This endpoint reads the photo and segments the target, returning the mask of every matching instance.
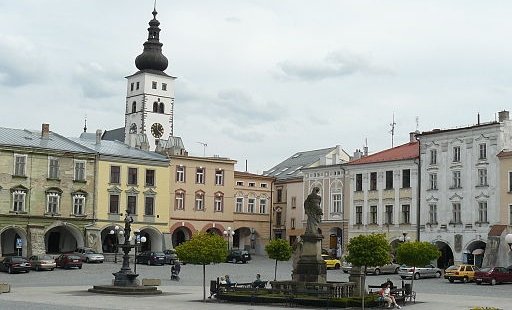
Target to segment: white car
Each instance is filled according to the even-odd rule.
[[[402,279],[411,278],[414,276],[414,279],[426,278],[431,277],[440,278],[442,274],[443,271],[439,268],[436,267],[431,264],[430,264],[423,267],[414,267],[402,266],[400,267],[400,271],[398,273],[399,275]]]

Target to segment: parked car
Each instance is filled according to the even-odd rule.
[[[164,250],[163,252],[165,256],[165,264],[167,264],[174,265],[176,261],[180,261],[179,260],[175,250],[174,249],[170,249],[168,250]]]
[[[395,263],[391,263],[381,266],[371,267],[367,267],[367,274],[372,274],[376,275],[385,274],[396,274],[398,273],[400,269],[400,265]]]
[[[453,283],[455,280],[464,282],[465,283],[472,281],[474,281],[475,277],[475,272],[479,270],[478,266],[472,265],[463,264],[457,266],[453,265],[447,268],[444,273],[444,278],[449,280],[450,283]]]
[[[164,265],[165,263],[165,254],[162,252],[149,251],[145,251],[136,256],[136,262],[140,264],[155,265]]]
[[[26,258],[19,256],[9,256],[4,258],[2,262],[0,262],[0,269],[9,273],[22,272],[29,272],[31,268],[31,264],[30,263]]]
[[[72,268],[76,268],[81,269],[82,267],[82,261],[81,257],[76,254],[72,253],[65,253],[67,254],[62,254],[55,259],[56,265],[56,267],[58,267],[67,269]]]
[[[74,252],[79,256],[80,256],[82,261],[88,263],[103,263],[105,258],[104,258],[103,254],[99,253],[98,253],[91,248],[79,248]]]
[[[340,269],[341,267],[341,261],[328,255],[322,254],[322,258],[326,264],[326,268],[329,269]]]
[[[350,272],[352,268],[352,264],[348,262],[345,262],[345,260],[342,264],[342,269],[344,273],[350,273]]]
[[[43,254],[45,255],[34,255],[29,258],[29,261],[31,265],[31,268],[37,271],[44,270],[54,270],[56,267],[56,262],[51,256]]]
[[[411,278],[414,276],[414,279],[416,279],[432,277],[440,278],[442,274],[442,270],[441,269],[436,267],[431,264],[430,264],[423,267],[416,267],[401,266],[400,269],[398,273],[402,279]]]
[[[475,281],[477,285],[484,283],[489,283],[493,285],[500,283],[512,282],[512,265],[507,268],[503,267],[493,267],[480,269],[479,271],[475,272]]]
[[[226,262],[230,262],[235,263],[239,262],[246,263],[252,259],[250,254],[248,251],[244,250],[237,249],[234,249],[230,250],[228,255],[226,259]]]

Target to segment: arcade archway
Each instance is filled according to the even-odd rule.
[[[84,242],[82,234],[78,228],[69,224],[60,224],[52,227],[47,230],[44,237],[45,239],[45,245],[46,253],[52,254],[56,254],[70,252],[75,251],[79,247],[84,247]]]
[[[6,227],[1,233],[0,239],[1,255],[3,256],[18,255],[27,256],[27,242],[26,233],[23,229],[16,227]]]
[[[437,267],[443,269],[445,269],[450,266],[454,264],[454,257],[453,252],[450,246],[446,243],[442,241],[436,241],[435,244],[441,253],[441,256],[438,258],[437,263]]]

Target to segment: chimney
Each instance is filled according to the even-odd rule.
[[[49,124],[44,123],[43,122],[42,127],[41,137],[46,139],[49,138]]]
[[[368,146],[364,146],[363,149],[363,155],[364,157],[368,156]]]
[[[414,132],[411,132],[409,133],[410,139],[411,144],[412,142],[416,142],[416,134],[418,133]]]
[[[96,132],[96,144],[100,144],[101,143],[102,131],[101,129],[97,129]]]
[[[509,120],[509,111],[504,110],[499,112],[498,111],[499,118],[499,122],[502,122],[506,120]]]
[[[354,153],[353,158],[355,160],[360,159],[362,155],[362,151],[361,153],[360,149],[356,149]]]

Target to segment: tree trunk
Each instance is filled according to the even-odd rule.
[[[203,302],[207,301],[206,300],[206,288],[205,271],[205,264],[203,264]]]
[[[276,281],[277,269],[277,265],[278,261],[276,258],[275,263],[275,268],[274,281]]]
[[[362,294],[361,293],[362,299],[362,310],[366,309],[365,308],[365,304],[366,288],[365,288],[367,267],[365,265],[363,269],[362,286],[361,288]]]

